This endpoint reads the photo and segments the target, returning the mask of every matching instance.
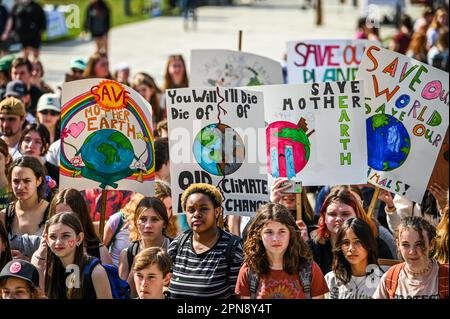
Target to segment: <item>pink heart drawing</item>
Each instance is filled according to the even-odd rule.
[[[70,135],[75,138],[77,138],[81,133],[84,129],[85,127],[85,123],[81,121],[77,123],[74,123],[70,124],[69,128],[70,132]]]

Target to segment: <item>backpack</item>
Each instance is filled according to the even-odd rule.
[[[227,269],[226,276],[228,282],[229,278],[230,271],[233,261],[236,249],[240,242],[241,238],[232,234],[231,233],[231,238],[229,239],[225,253],[225,257],[227,262]],[[183,247],[188,239],[192,234],[192,231],[193,230],[189,229],[183,233],[177,243],[176,254],[179,255]]]
[[[121,211],[118,213],[120,217],[119,223],[108,245],[108,248],[110,248],[114,242],[117,235],[122,229],[122,228],[124,224],[124,216],[122,212]]]
[[[390,299],[394,299],[396,290],[398,285],[398,280],[401,270],[405,267],[405,263],[400,263],[395,265],[388,269],[386,273],[386,288],[388,292]],[[449,299],[449,264],[439,264],[438,283],[438,293],[440,299]]]
[[[116,266],[108,264],[101,264],[105,270],[107,274],[111,289],[113,299],[130,299],[130,287],[127,281],[123,280],[119,277],[118,269]],[[98,258],[94,258],[90,264],[85,268],[85,274],[89,274],[91,277],[93,268],[98,264],[101,263]]]
[[[127,257],[129,270],[131,271],[131,268],[133,263],[134,257],[138,254],[139,246],[139,241],[134,241],[128,246],[127,251]]]
[[[127,251],[127,256],[128,266],[131,271],[131,269],[135,256],[138,254],[139,250],[140,244],[139,240],[135,241],[134,241],[128,246]],[[169,239],[169,242],[173,241],[171,240],[173,239],[166,237]]]
[[[312,260],[307,261],[305,266],[301,268],[298,274],[300,282],[303,288],[305,299],[311,299],[311,288],[312,266]],[[248,274],[250,282],[249,281],[250,287],[250,299],[256,299],[256,293],[259,283],[260,278],[258,273],[254,273],[249,267],[249,272]]]

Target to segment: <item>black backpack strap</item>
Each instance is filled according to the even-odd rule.
[[[231,237],[228,242],[227,247],[225,252],[225,256],[227,261],[227,272],[226,276],[228,282],[230,277],[230,272],[233,262],[236,249],[240,241],[240,237],[233,235],[231,235]]]
[[[129,270],[131,271],[131,269],[133,262],[134,258],[137,254],[139,249],[139,241],[134,241],[128,246],[127,251],[127,257]]]
[[[122,212],[120,210],[119,213],[120,219],[117,227],[113,234],[113,235],[107,247],[110,248],[111,246],[114,242],[117,235],[121,230],[124,224],[124,216]]]
[[[248,271],[248,276],[250,292],[250,299],[256,299],[256,293],[259,283],[259,274],[253,272],[249,266]]]
[[[49,214],[50,205],[49,204],[44,212],[43,220],[40,222],[38,226],[39,228],[43,226],[43,224],[44,226],[46,222]]]
[[[12,232],[12,224],[15,213],[15,203],[13,202],[9,204],[8,204],[6,208],[5,224],[5,228],[6,228],[8,234],[11,234]]]
[[[180,253],[184,245],[192,233],[192,231],[190,228],[183,233],[177,243],[177,251],[176,255],[178,256]]]
[[[299,278],[304,291],[305,299],[311,299],[311,288],[312,268],[312,261],[310,260],[308,261],[307,261],[304,267],[303,266],[299,273]]]

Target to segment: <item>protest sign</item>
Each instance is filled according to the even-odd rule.
[[[180,197],[183,191],[190,185],[194,183],[207,183],[217,186],[222,194],[224,201],[223,206],[224,214],[245,215],[253,215],[260,206],[269,200],[265,163],[260,164],[258,160],[258,152],[262,159],[265,155],[263,97],[262,93],[246,91],[241,89],[216,87],[216,88],[176,89],[166,91],[166,99],[167,103],[170,155],[170,165],[173,206],[175,212],[182,213],[182,208],[180,204]],[[257,140],[258,131],[262,137],[263,142]]]
[[[131,190],[149,196],[153,195],[154,167],[154,152],[151,119],[151,106],[134,90],[115,81],[100,79],[88,79],[64,83],[62,92],[61,133],[61,148],[60,187],[84,190],[97,187],[103,189]]]
[[[384,49],[377,45],[368,47],[364,55],[357,76],[359,80],[364,80],[366,100],[365,104],[368,152],[368,181],[374,185],[403,196],[413,201],[420,202],[424,194],[438,155],[443,144],[445,134],[448,127],[448,109],[449,103],[448,88],[448,73],[394,52]]]
[[[293,41],[287,43],[287,62],[288,84],[322,82],[349,81],[354,80],[366,46],[377,44],[373,41],[354,39],[352,40],[321,40]]]
[[[203,87],[214,86],[227,87],[250,86],[274,84],[283,84],[282,69],[280,63],[271,59],[257,55],[243,52],[228,50],[192,50],[191,54],[190,77],[190,87]]]
[[[264,92],[267,148],[267,161],[269,177],[269,182],[278,177],[286,177],[293,180],[301,181],[303,186],[331,185],[344,184],[359,184],[366,183],[367,163],[367,152],[365,134],[365,121],[363,89],[362,83],[355,81],[347,82],[336,82],[288,85],[276,85],[256,87],[251,89]]]

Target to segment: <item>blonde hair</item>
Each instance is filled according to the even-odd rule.
[[[184,212],[186,208],[186,202],[189,196],[196,193],[201,193],[207,195],[211,200],[213,204],[214,208],[216,208],[221,207],[222,203],[222,196],[220,192],[217,188],[217,187],[209,184],[203,183],[198,183],[194,184],[191,184],[183,193],[181,197],[182,208]]]
[[[449,264],[449,205],[447,204],[443,210],[443,216],[436,229],[436,243],[435,250],[433,256],[439,263],[444,264]]]

